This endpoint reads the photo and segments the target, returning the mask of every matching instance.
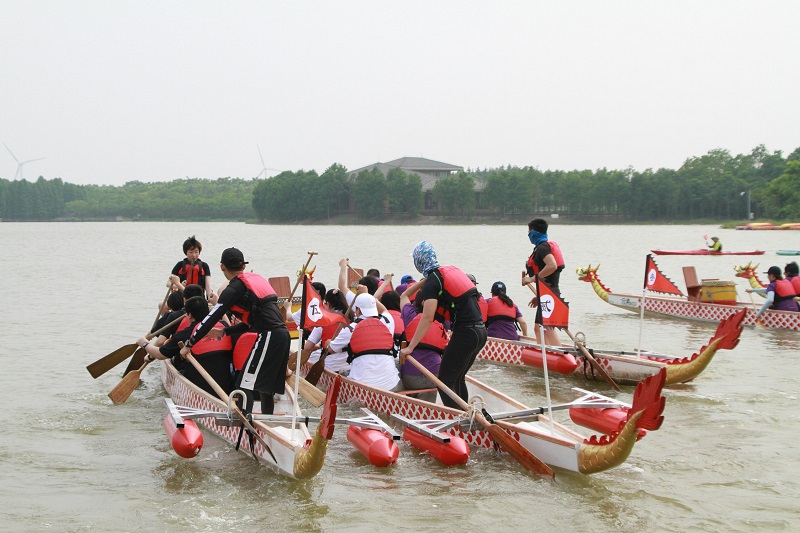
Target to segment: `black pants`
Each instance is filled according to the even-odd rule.
[[[287,329],[283,328],[260,333],[242,369],[237,375],[236,388],[242,389],[248,396],[248,410],[252,409],[252,403],[254,399],[262,401],[262,413],[267,414],[272,414],[272,394],[283,394],[285,387],[286,370],[288,362],[291,337]]]
[[[475,360],[478,354],[487,342],[487,332],[485,326],[479,325],[454,326],[451,338],[444,351],[438,377],[446,385],[465,401],[469,400],[465,377]],[[461,409],[459,405],[445,394],[441,393],[443,405]]]

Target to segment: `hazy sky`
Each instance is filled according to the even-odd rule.
[[[267,167],[280,170],[314,169],[321,173],[335,161],[351,169],[404,156],[421,156],[474,169],[510,164],[548,169],[678,168],[687,157],[701,155],[717,147],[744,154],[759,144],[788,154],[800,145],[800,72],[798,68],[800,3],[796,1],[491,1],[315,2],[167,1],[60,1],[0,0],[0,138],[20,161],[41,158],[24,166],[24,178],[60,178],[71,183],[122,184],[130,180],[157,181],[181,178],[254,177],[262,170],[258,145]],[[6,149],[0,145],[0,177],[13,179],[18,165]]]

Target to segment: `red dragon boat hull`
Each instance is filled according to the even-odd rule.
[[[739,255],[762,255],[766,252],[761,250],[743,251],[739,252],[731,251],[712,252],[706,249],[693,249],[691,250],[652,250],[650,251],[656,255],[697,255],[710,256]]]

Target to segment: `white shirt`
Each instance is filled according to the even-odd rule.
[[[395,362],[395,358],[384,354],[365,354],[353,359],[351,365],[350,378],[366,385],[385,390],[390,390],[396,387],[400,382],[400,376]],[[337,337],[331,341],[329,359],[334,352],[339,353],[349,344],[352,332],[349,328],[343,328]],[[394,319],[387,313],[381,316],[387,320],[381,319],[381,323],[393,334],[394,330]],[[352,323],[351,327],[355,328],[356,323]]]

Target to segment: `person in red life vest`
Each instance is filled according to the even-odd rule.
[[[184,241],[183,246],[183,251],[186,256],[186,258],[176,264],[171,273],[170,280],[174,286],[181,290],[185,289],[185,286],[189,284],[195,284],[199,285],[203,288],[208,299],[214,301],[215,295],[211,287],[211,275],[209,265],[200,259],[200,254],[202,250],[202,245],[193,235]]]
[[[498,281],[492,285],[491,290],[492,297],[487,302],[488,309],[487,328],[487,332],[490,337],[512,340],[519,340],[519,336],[517,328],[519,328],[523,336],[527,336],[527,324],[524,319],[516,304],[507,296],[505,283]]]
[[[482,293],[478,290],[478,303],[482,318],[485,324],[488,318],[488,306],[487,299],[483,297]],[[467,276],[473,283],[477,288],[478,283],[474,275],[468,273]]]
[[[548,223],[543,219],[534,219],[528,223],[528,235],[530,242],[534,245],[534,249],[526,263],[526,275],[521,276],[523,285],[535,282],[537,276],[548,284],[556,294],[560,296],[559,280],[561,273],[566,266],[559,245],[547,237]],[[551,327],[545,327],[545,344],[556,346],[560,344],[560,340],[555,329]],[[529,303],[529,307],[534,308],[538,306],[538,297],[535,296]],[[537,342],[541,342],[538,329],[534,328]]]
[[[331,289],[324,295],[323,304],[327,310],[337,313],[340,317],[336,323],[320,327],[314,327],[304,345],[304,350],[313,350],[308,360],[312,364],[318,361],[321,356],[323,346],[334,337],[340,322],[346,328],[350,322],[344,315],[348,307],[344,297],[338,289]],[[329,353],[325,359],[325,369],[345,375],[349,373],[350,365],[347,361],[347,352]]]
[[[208,334],[222,317],[229,311],[242,321],[225,330],[225,335],[237,335],[244,331],[255,332],[257,336],[254,346],[237,377],[235,387],[243,390],[249,399],[244,409],[250,411],[255,398],[261,399],[261,413],[272,414],[274,409],[273,394],[283,394],[291,339],[281,310],[277,303],[277,295],[267,280],[259,274],[244,271],[247,264],[241,251],[236,248],[227,248],[222,252],[220,268],[229,283],[220,295],[217,303],[190,337],[180,354],[185,355],[193,345]]]
[[[406,341],[405,326],[402,317],[400,307],[401,296],[395,290],[388,290],[379,296],[379,301],[386,308],[386,312],[392,316],[394,323],[394,332],[395,350],[398,354],[402,344]]]
[[[444,325],[440,322],[434,319],[427,332],[416,346],[411,355],[434,375],[438,375],[444,350],[449,340]],[[437,386],[415,366],[408,361],[404,361],[401,367],[401,379],[406,390],[417,390],[435,388]],[[415,313],[406,325],[405,333],[407,338],[413,338],[422,319],[423,306],[422,299],[416,300],[408,305],[415,306]],[[418,393],[417,398],[425,401],[436,402],[437,391]]]
[[[756,319],[760,318],[766,309],[782,310],[787,311],[798,311],[798,304],[794,299],[795,295],[795,291],[791,281],[784,279],[781,270],[778,266],[771,266],[766,272],[769,282],[766,288],[758,289],[747,289],[746,292],[751,293],[755,292],[757,293],[766,294],[766,300],[762,307],[757,314]]]
[[[789,280],[792,284],[796,296],[800,296],[800,275],[799,270],[798,263],[793,261],[785,265],[784,270],[785,279]]]
[[[178,370],[191,382],[212,395],[216,396],[215,392],[202,375],[193,366],[188,364],[180,358],[180,343],[188,340],[192,332],[209,313],[208,304],[203,296],[195,296],[187,299],[184,306],[189,322],[189,327],[180,330],[163,345],[159,347],[145,338],[139,339],[139,345],[145,349],[146,353],[145,359],[149,361],[171,359]],[[215,334],[211,334],[198,341],[192,348],[192,353],[201,365],[228,394],[233,390],[233,376],[231,370],[233,344],[230,337],[221,335],[224,325],[220,323],[214,326]]]
[[[487,334],[478,303],[478,292],[474,284],[463,271],[453,266],[439,266],[435,251],[429,242],[423,241],[415,246],[412,253],[415,267],[426,279],[416,298],[422,301],[422,319],[407,347],[401,350],[401,364],[405,362],[405,355],[411,355],[427,333],[437,315],[452,322],[452,336],[443,353],[438,377],[448,387],[468,402],[468,394],[465,377],[478,354],[487,341]],[[458,409],[459,405],[443,393],[441,397],[444,404]]]
[[[385,311],[372,295],[362,292],[356,296],[353,305],[356,317],[349,327],[342,328],[336,337],[326,342],[325,346],[331,354],[340,353],[347,350],[350,367],[349,377],[361,383],[380,389],[395,391],[403,390],[395,360],[394,341],[394,322],[392,316]]]

